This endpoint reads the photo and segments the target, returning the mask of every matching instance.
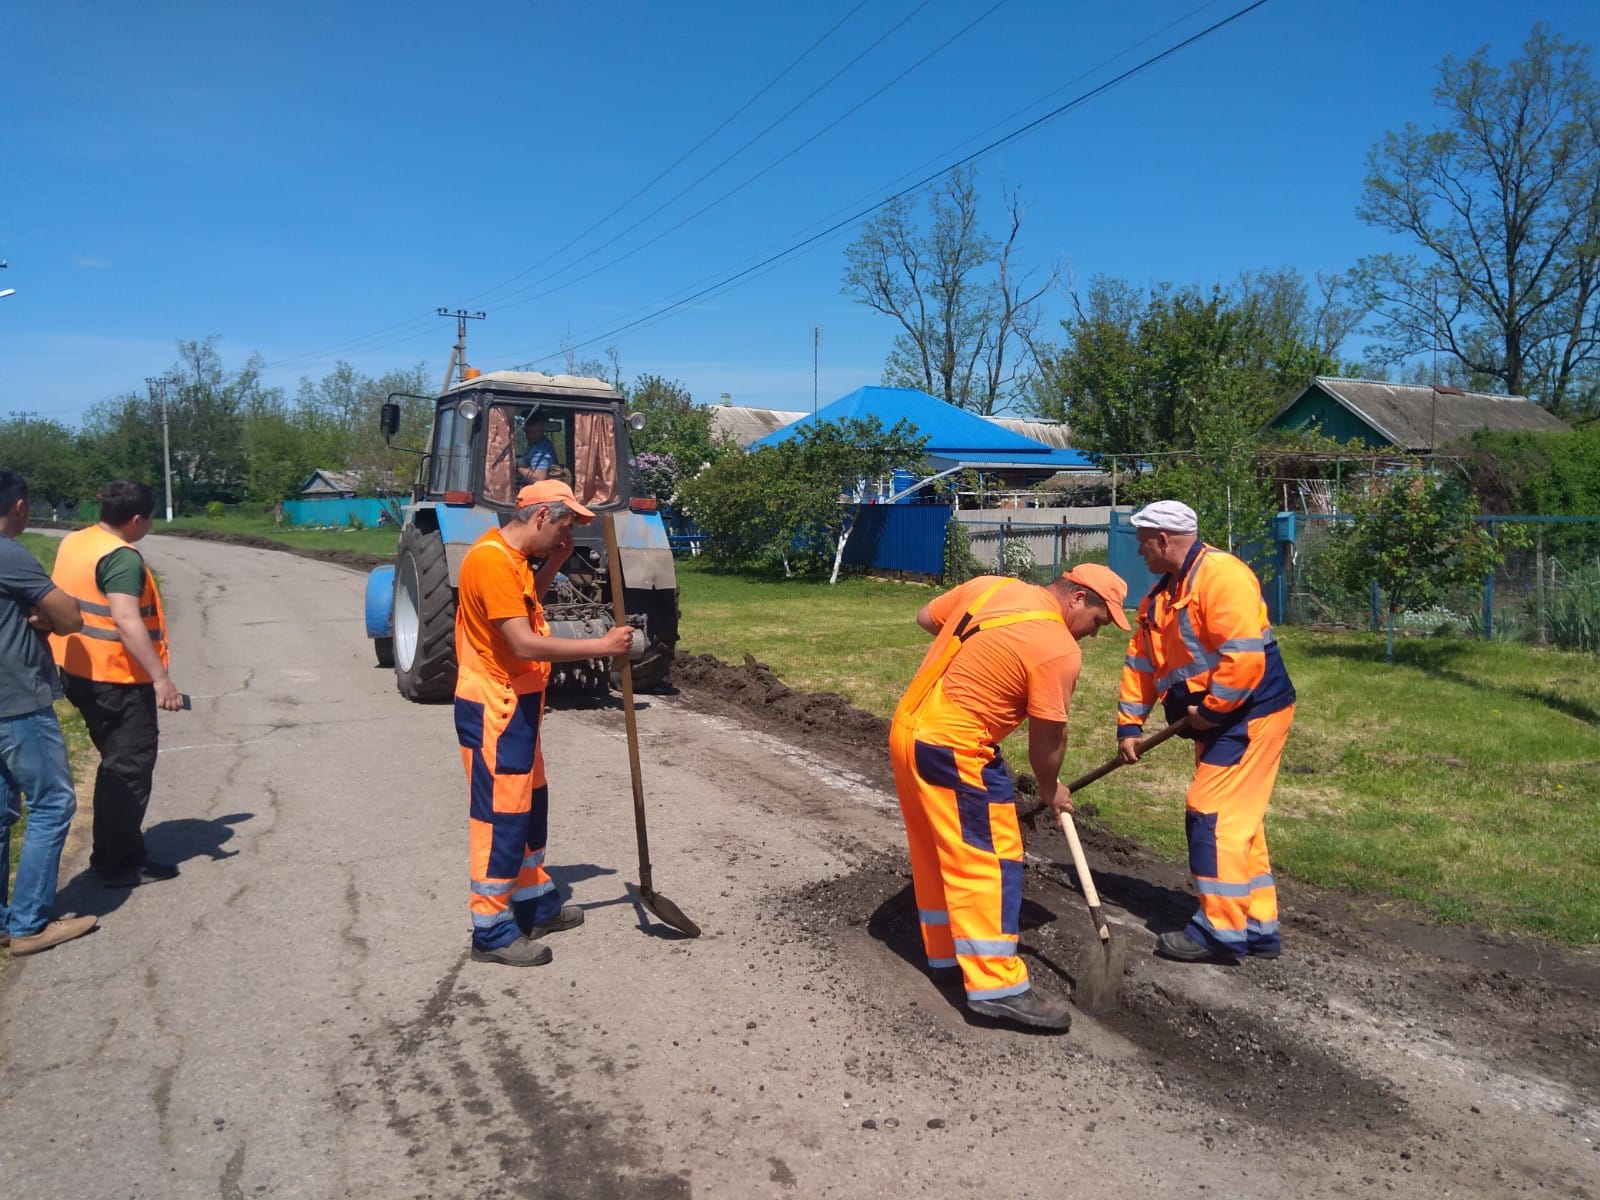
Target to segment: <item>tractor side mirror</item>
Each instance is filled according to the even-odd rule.
[[[400,421],[400,406],[393,402],[385,402],[380,409],[380,429],[387,443],[398,432]]]

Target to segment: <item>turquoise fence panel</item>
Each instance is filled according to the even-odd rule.
[[[1108,566],[1124,580],[1128,587],[1128,604],[1133,608],[1155,585],[1157,577],[1148,570],[1138,553],[1136,531],[1132,523],[1132,513],[1112,511],[1110,515],[1108,551]]]
[[[392,513],[387,513],[386,506],[389,502],[376,498],[341,498],[329,497],[286,501],[283,505],[286,520],[293,526],[343,526],[352,524],[352,518],[366,527],[375,527],[387,520],[393,520]]]

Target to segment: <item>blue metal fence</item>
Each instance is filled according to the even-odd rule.
[[[344,526],[358,523],[364,527],[375,527],[384,521],[386,510],[396,502],[375,498],[348,498],[326,497],[285,501],[283,505],[286,520],[293,526]],[[392,520],[392,511],[387,518]]]
[[[943,575],[943,553],[946,528],[951,517],[951,509],[944,505],[914,504],[885,504],[861,506],[846,545],[843,561],[847,565],[859,568],[912,573],[934,577]]]

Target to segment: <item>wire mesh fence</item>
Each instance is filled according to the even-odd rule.
[[[1488,640],[1524,642],[1600,652],[1600,517],[1504,517],[1479,518],[1502,545],[1505,561],[1483,582],[1453,590],[1428,607],[1395,613],[1395,628],[1401,632],[1433,634],[1452,632]],[[1295,624],[1377,629],[1385,622],[1376,586],[1351,590],[1336,577],[1327,551],[1337,535],[1338,516],[1300,515],[1296,542],[1287,560],[1284,621]]]
[[[1060,522],[1049,524],[999,521],[991,522],[964,520],[972,553],[985,569],[1044,582],[1058,575],[1067,565],[1087,561],[1106,562],[1109,528],[1104,524]]]

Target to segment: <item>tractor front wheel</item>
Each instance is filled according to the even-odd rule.
[[[443,702],[453,697],[457,672],[454,637],[456,597],[449,579],[449,567],[441,534],[409,526],[400,535],[395,572],[395,598],[393,614],[393,659],[399,691],[416,702]]]

